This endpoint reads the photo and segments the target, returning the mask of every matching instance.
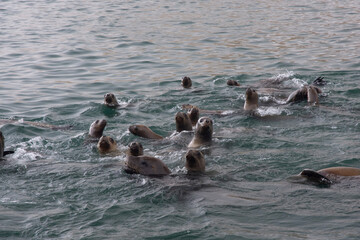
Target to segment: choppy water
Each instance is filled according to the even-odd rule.
[[[6,140],[6,148],[16,150],[0,167],[0,238],[7,239],[356,239],[360,236],[360,200],[359,181],[352,179],[324,188],[293,182],[288,178],[306,168],[318,169],[335,166],[359,167],[360,65],[360,5],[355,1],[152,1],[0,1],[0,118],[21,121],[0,125]],[[205,109],[237,110],[243,107],[245,90],[249,85],[260,89],[265,79],[284,79],[278,87],[286,95],[305,83],[309,83],[318,76],[323,76],[329,82],[323,89],[319,107],[309,107],[305,102],[292,105],[279,105],[270,100],[275,96],[271,91],[259,94],[262,115],[277,115],[277,117],[261,119],[242,114],[214,115],[214,143],[206,159],[206,175],[187,177],[183,158],[186,151],[186,143],[146,140],[131,135],[127,129],[130,124],[146,124],[158,133],[168,137],[175,129],[174,117],[183,104],[193,104]],[[125,156],[100,156],[93,144],[86,144],[86,133],[92,121],[103,118],[109,121],[104,133],[115,138],[122,149],[133,140],[142,142],[147,154],[161,158],[174,173],[161,179],[127,174],[120,169]],[[131,103],[130,107],[114,110],[102,106],[103,94],[113,92],[122,103]],[[59,131],[23,124],[22,120],[57,125],[72,125],[73,129]],[[192,90],[182,90],[179,80],[187,74],[194,82]],[[237,88],[225,86],[228,79],[238,80],[242,86]]]

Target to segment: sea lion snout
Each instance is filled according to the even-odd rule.
[[[100,148],[104,149],[105,150],[109,149],[110,147],[109,141],[108,143],[106,140],[101,140],[99,143]]]
[[[199,119],[200,126],[201,124],[203,127],[204,128],[210,128],[208,127],[212,126],[213,123],[211,119],[206,117],[203,117]]]
[[[129,144],[129,148],[130,154],[134,156],[138,156],[143,155],[143,147],[141,143],[135,142],[133,142]]]

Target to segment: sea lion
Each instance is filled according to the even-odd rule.
[[[185,78],[184,76],[181,82],[181,85],[185,88],[191,88],[192,84],[192,81],[190,77],[185,76]]]
[[[286,101],[286,103],[295,102],[306,100],[310,103],[314,103],[318,97],[318,94],[323,92],[318,87],[311,85],[304,85],[299,89],[295,91],[290,94]]]
[[[330,185],[335,182],[339,177],[343,177],[360,176],[360,170],[359,168],[347,167],[329,167],[331,168],[327,168],[316,171],[309,169],[305,169],[298,175],[306,177],[309,181],[319,184],[324,185]]]
[[[193,138],[187,147],[192,148],[197,148],[204,145],[210,145],[212,141],[213,127],[213,122],[210,118],[206,117],[201,117],[198,121],[195,128],[195,133]]]
[[[107,124],[107,121],[104,119],[100,120],[97,120],[92,123],[89,129],[89,136],[93,138],[100,138],[103,134],[104,129]]]
[[[246,90],[245,97],[244,110],[248,111],[252,110],[256,110],[259,106],[258,104],[259,100],[258,94],[257,94],[256,90],[252,89],[253,88],[249,88]]]
[[[189,117],[186,113],[182,112],[178,112],[175,117],[176,126],[176,130],[177,132],[186,131],[192,131],[192,123]]]
[[[167,166],[159,159],[154,157],[148,156],[143,155],[143,148],[141,144],[137,142],[133,142],[129,144],[129,148],[126,159],[125,164],[126,168],[124,170],[128,173],[135,173],[143,175],[152,176],[160,176],[169,175],[171,172]]]
[[[2,157],[9,154],[13,154],[15,152],[13,151],[6,151],[4,150],[5,146],[5,139],[1,131],[0,132],[0,161]]]
[[[155,139],[161,139],[165,138],[161,136],[152,131],[150,128],[144,125],[132,125],[128,128],[131,133],[137,136],[144,137],[142,138]]]
[[[116,151],[117,149],[117,145],[116,141],[112,138],[107,136],[101,136],[101,137],[98,142],[97,147],[99,152],[103,154],[104,154]]]
[[[205,163],[204,156],[201,151],[195,150],[188,150],[188,151],[185,156],[185,166],[188,172],[188,173],[199,172],[205,172]]]
[[[197,122],[200,117],[200,111],[198,107],[194,106],[192,108],[188,110],[187,114],[191,121],[193,127],[194,126],[195,126]]]
[[[109,106],[107,107],[115,108],[119,106],[120,106],[114,94],[112,93],[108,93],[104,95],[104,105]]]
[[[230,78],[227,82],[227,85],[230,86],[240,86],[240,84],[235,80],[230,80]]]

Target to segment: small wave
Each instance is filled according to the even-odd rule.
[[[290,111],[286,109],[275,107],[269,107],[263,108],[265,107],[260,107],[258,110],[259,115],[263,117],[264,116],[268,116],[281,115],[284,111],[288,116],[290,113]]]

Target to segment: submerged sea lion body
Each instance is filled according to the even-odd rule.
[[[112,152],[117,151],[117,145],[116,141],[112,138],[107,136],[102,136],[99,140],[97,146],[98,149],[100,153],[104,154]]]
[[[194,150],[190,150],[186,153],[185,160],[185,166],[188,172],[188,173],[201,172],[205,172],[205,164],[204,155],[200,152],[202,151]]]
[[[178,112],[175,117],[176,126],[176,130],[177,132],[186,131],[192,131],[192,123],[189,117],[186,113],[182,112]]]
[[[148,127],[144,125],[132,125],[129,127],[129,131],[133,134],[137,136],[144,137],[142,138],[155,139],[163,139],[163,137],[159,135],[154,132]]]
[[[127,155],[125,164],[126,168],[125,171],[128,173],[135,173],[143,175],[152,176],[160,176],[169,175],[171,172],[167,166],[159,159],[154,157],[148,156],[143,156],[143,148],[141,144],[137,142],[132,142],[134,143],[130,143],[129,148]]]
[[[244,110],[248,111],[255,110],[259,107],[258,101],[259,103],[259,98],[257,92],[253,89],[249,88],[246,90],[245,97]]]
[[[181,84],[184,88],[191,88],[192,84],[192,81],[190,77],[184,76],[186,77],[183,77]]]
[[[187,147],[192,148],[196,148],[200,147],[204,145],[210,145],[212,142],[213,126],[213,122],[210,118],[206,117],[201,117],[198,121],[195,128],[195,133],[193,138]]]
[[[89,129],[89,136],[93,138],[100,138],[103,134],[104,129],[107,124],[107,121],[104,119],[100,120],[97,120],[92,123]]]
[[[360,176],[360,169],[358,168],[346,167],[330,167],[332,168],[327,168],[316,171],[308,169],[303,170],[299,175],[302,176],[306,177],[309,181],[319,184],[324,185],[330,185],[334,182],[340,177],[349,177]]]
[[[114,94],[112,93],[108,93],[104,95],[104,105],[109,106],[107,107],[115,108],[120,106]]]

